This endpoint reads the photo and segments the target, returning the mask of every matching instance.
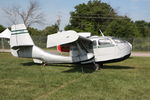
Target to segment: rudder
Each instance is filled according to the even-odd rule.
[[[33,40],[31,38],[25,25],[23,24],[19,24],[17,25],[13,25],[11,28],[11,33],[12,31],[10,39],[10,44],[11,48],[13,48],[23,46],[23,47],[26,46],[33,46],[34,44]]]
[[[13,25],[11,28],[11,33],[10,42],[11,52],[13,56],[20,57],[30,57],[31,55],[31,51],[33,50],[31,50],[34,45],[34,43],[30,35],[29,34],[27,29],[25,25],[23,24],[19,24],[17,25]]]

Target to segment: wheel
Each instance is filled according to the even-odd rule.
[[[44,66],[47,66],[47,63],[45,62],[44,61],[42,65]]]
[[[100,63],[99,66],[99,71],[102,67],[103,69],[103,63]]]
[[[95,63],[93,67],[94,71],[99,70],[99,64]]]

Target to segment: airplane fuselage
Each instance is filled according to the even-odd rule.
[[[47,42],[47,48],[49,48],[60,45],[63,47],[67,47],[65,51],[69,51],[70,55],[68,56],[56,55],[46,51],[36,46],[31,38],[25,25],[23,24],[19,24],[17,25],[13,25],[11,28],[11,33],[10,42],[11,52],[13,56],[25,58],[31,58],[33,59],[35,63],[44,63],[48,64],[59,63],[73,63],[86,64],[93,63],[96,67],[99,63],[101,64],[109,62],[114,62],[118,61],[123,60],[129,57],[131,53],[132,45],[128,42],[124,40],[119,39],[102,35],[101,37],[97,36],[91,36],[91,33],[87,32],[77,33],[78,32],[72,30],[68,31],[57,32],[57,33],[50,35],[48,35]],[[97,66],[96,69],[98,68]]]
[[[91,36],[93,37],[88,38],[93,41],[93,49],[95,58],[95,62],[98,63],[116,62],[117,61],[123,60],[129,57],[131,53],[132,47],[132,45],[128,42],[124,40],[118,39],[118,38],[103,36],[105,37]]]

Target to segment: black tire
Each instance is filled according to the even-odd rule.
[[[100,63],[99,65],[99,69],[100,71],[103,67],[103,63]]]
[[[100,68],[99,64],[95,63],[93,66],[94,71],[95,71],[99,70],[99,66]]]

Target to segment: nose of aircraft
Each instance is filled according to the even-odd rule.
[[[128,42],[126,44],[126,48],[125,49],[128,54],[131,53],[132,48],[132,44]]]
[[[131,52],[132,48],[132,44],[128,42],[127,41],[128,47],[128,48]]]
[[[132,49],[132,44],[128,42],[129,47],[130,45],[131,51]]]
[[[132,46],[129,42],[126,41],[126,42],[119,44],[118,45],[118,49],[119,51],[118,52],[120,56],[125,56],[131,54]]]

